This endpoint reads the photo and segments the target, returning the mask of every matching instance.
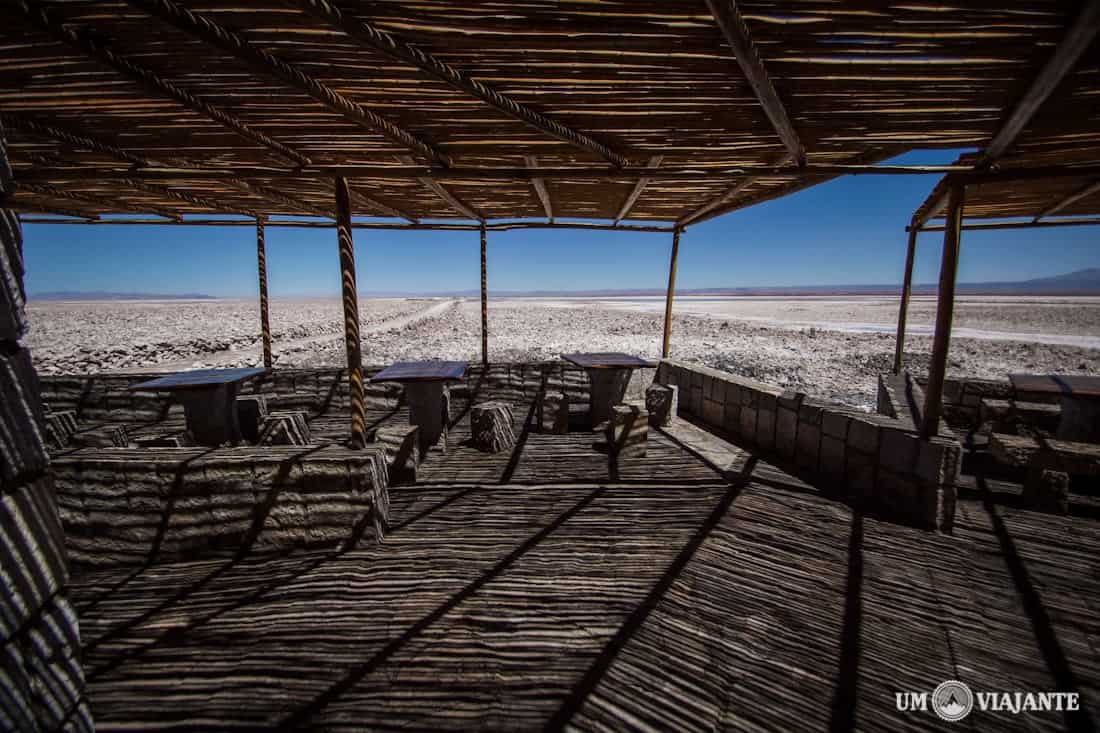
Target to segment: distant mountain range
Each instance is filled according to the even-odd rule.
[[[1100,295],[1100,268],[1089,268],[1056,276],[1009,282],[996,281],[958,284],[956,289],[959,294],[1022,295]],[[899,284],[879,285],[766,286],[758,287],[678,289],[678,295],[783,295],[787,296],[810,295],[897,295],[900,289]],[[214,296],[196,293],[171,294],[60,291],[31,294],[31,300],[180,300],[213,299]],[[490,290],[492,297],[619,297],[662,296],[666,292],[663,288],[636,289],[604,289],[580,291],[556,290],[508,291]],[[364,297],[477,297],[480,291],[476,289],[438,292],[374,291],[360,292]],[[913,284],[913,294],[935,294],[937,284]]]
[[[214,296],[198,293],[169,294],[147,293],[122,293],[99,291],[51,291],[53,292],[33,293],[28,296],[30,300],[181,300],[214,299]]]

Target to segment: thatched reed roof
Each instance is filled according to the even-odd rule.
[[[1051,95],[1018,136],[1020,144],[1053,151],[1100,142],[1095,105],[1100,68],[1094,25],[1077,2],[1036,0],[1007,3],[914,0],[905,4],[718,0],[488,3],[274,0],[8,0],[0,10],[0,110],[21,190],[14,199],[20,210],[90,216],[113,213],[194,214],[333,214],[333,175],[350,177],[355,214],[419,218],[577,218],[669,221],[684,225],[818,183],[843,172],[839,165],[868,165],[912,148],[986,146],[1037,81]],[[1079,49],[1061,75],[1044,79],[1044,67],[1076,33]]]

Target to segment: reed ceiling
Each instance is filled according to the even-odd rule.
[[[879,2],[675,0],[477,2],[308,0],[0,0],[0,113],[20,189],[13,201],[20,211],[88,216],[123,213],[192,214],[332,215],[335,168],[423,166],[429,175],[351,175],[354,214],[424,218],[574,218],[666,221],[687,224],[828,180],[836,171],[815,173],[814,166],[873,163],[913,148],[984,147],[1034,81],[1077,19],[1082,3],[1048,0],[1007,3],[920,0],[888,5]],[[1065,163],[1095,163],[1100,145],[1100,49],[1094,41],[1020,134],[1016,148]],[[479,178],[468,171],[485,167],[558,171],[552,178]],[[636,172],[644,167],[685,171],[683,176],[646,179]],[[765,166],[783,166],[791,173],[760,175]]]

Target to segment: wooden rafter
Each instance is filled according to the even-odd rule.
[[[469,218],[484,222],[485,216],[461,200],[440,183],[429,177],[419,176],[417,180],[444,201],[454,210]],[[398,156],[399,161],[404,165],[411,165],[413,161],[410,156]]]
[[[80,50],[87,55],[109,66],[147,89],[172,99],[184,106],[232,130],[252,142],[270,149],[299,165],[309,165],[310,159],[249,126],[229,113],[193,95],[149,70],[112,51],[85,33],[79,33],[53,17],[51,10],[35,0],[16,0],[16,4],[28,19],[63,42]]]
[[[402,210],[379,201],[362,193],[356,189],[349,183],[349,192],[352,200],[366,208],[379,212],[383,215],[398,218],[402,218],[412,223],[416,223],[418,220],[410,214]]]
[[[491,107],[538,130],[573,146],[593,153],[619,167],[627,165],[628,159],[586,134],[573,129],[502,94],[435,57],[367,22],[351,17],[327,0],[286,0],[287,4],[300,8],[338,27],[353,38],[390,57],[413,66],[456,89],[479,99]]]
[[[706,0],[708,7],[732,50],[739,65],[777,134],[798,167],[806,163],[806,153],[803,145],[753,43],[735,0]]]
[[[731,202],[746,189],[759,180],[761,176],[748,176],[739,181],[724,193],[708,201],[698,208],[677,220],[677,226],[687,226],[697,221],[713,211]],[[779,161],[778,165],[786,165],[791,159],[790,153]]]
[[[17,191],[30,193],[45,198],[66,200],[85,206],[91,207],[100,212],[113,209],[119,210],[119,204],[95,196],[90,194],[78,193],[43,184],[21,183]],[[133,209],[133,213],[153,213],[171,219],[180,220],[180,213],[154,205],[142,205]]]
[[[1067,31],[1062,41],[1032,82],[1026,92],[1012,108],[999,128],[978,156],[975,168],[979,170],[988,168],[1011,148],[1046,100],[1069,74],[1100,32],[1100,0],[1089,0],[1083,7]],[[942,180],[932,194],[912,216],[911,227],[918,229],[942,210],[948,201],[949,186]]]
[[[551,200],[543,178],[531,178],[531,184],[544,210],[545,215],[550,222],[554,222],[554,214]],[[537,169],[538,165],[537,156],[529,155],[524,157],[525,163],[528,168]]]
[[[444,166],[450,165],[450,159],[435,147],[372,111],[349,99],[291,64],[285,62],[239,35],[204,16],[198,15],[171,0],[126,0],[131,4],[218,48],[250,65],[254,69],[278,78],[283,82],[308,94],[326,107],[368,130],[377,133],[429,160]]]
[[[210,167],[159,165],[121,170],[95,166],[37,168],[26,173],[29,179],[65,178],[74,179],[99,178],[110,180],[128,176],[152,179],[192,178],[214,180],[238,177],[274,178],[302,178],[342,176],[352,178],[388,180],[417,179],[442,179],[480,181],[529,181],[534,178],[555,179],[637,180],[643,178],[659,180],[706,181],[738,179],[744,176],[808,178],[844,175],[899,175],[955,173],[965,176],[973,169],[968,165],[880,165],[855,163],[833,164],[811,164],[798,168],[787,165],[749,165],[734,167],[665,166],[661,168],[631,167],[620,169],[583,167],[531,168],[501,167],[439,168],[414,164],[411,157],[405,156],[401,166],[359,165],[317,165],[299,169],[285,169],[256,166]],[[1096,167],[1083,166],[1074,168],[1049,167],[1037,171],[1043,175],[1054,177],[1092,173]],[[997,171],[1006,175],[1014,171]]]
[[[159,166],[158,162],[124,150],[114,144],[97,137],[61,128],[55,124],[24,116],[5,113],[0,116],[4,125],[67,143],[76,147],[106,154],[137,166]],[[289,207],[293,210],[334,218],[334,212],[294,198],[268,187],[235,178],[225,178],[224,183],[252,196]],[[229,210],[256,217],[259,213],[248,207],[232,207],[162,186],[151,184],[141,179],[130,177],[124,173],[118,180],[125,186],[136,188],[221,211]],[[184,164],[183,171],[193,170],[190,164]]]
[[[614,220],[616,224],[628,217],[629,213],[634,206],[651,179],[647,176],[639,179],[618,212]],[[658,168],[663,160],[663,155],[655,155],[650,158],[646,167],[654,169]]]
[[[4,201],[4,206],[15,211],[29,211],[35,214],[53,214],[65,217],[72,217],[81,223],[90,223],[96,221],[103,221],[98,214],[85,214],[81,211],[64,206],[58,206],[54,204],[46,204],[38,205],[30,201],[17,201],[9,199]],[[44,221],[24,221],[24,223],[52,223]],[[165,223],[164,219],[156,221],[158,223]]]
[[[1044,209],[1034,218],[1033,222],[1038,222],[1045,217],[1053,215],[1058,212],[1079,201],[1100,193],[1100,181],[1094,181],[1063,198]]]

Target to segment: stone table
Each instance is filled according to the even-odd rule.
[[[409,423],[418,426],[421,450],[425,450],[436,443],[445,430],[447,417],[444,413],[444,391],[446,382],[461,379],[467,366],[467,362],[431,361],[397,362],[387,367],[373,377],[371,382],[398,382],[403,384],[409,408]]]
[[[560,355],[563,359],[584,369],[588,375],[591,383],[590,398],[590,416],[593,427],[605,422],[610,418],[612,407],[621,403],[631,376],[631,370],[655,366],[652,363],[638,357],[622,353],[612,352],[600,353],[573,353]]]
[[[197,443],[208,446],[217,446],[227,443],[238,443],[243,441],[237,414],[236,399],[238,388],[243,382],[267,372],[267,368],[234,368],[230,369],[204,369],[178,373],[133,385],[128,388],[133,391],[163,391],[172,392],[184,408],[187,427]]]

